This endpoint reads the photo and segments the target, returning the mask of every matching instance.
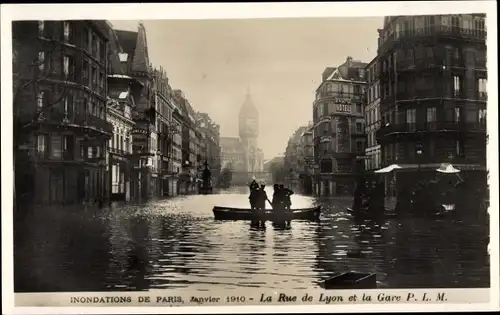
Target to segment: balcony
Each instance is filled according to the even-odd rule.
[[[103,133],[111,135],[113,131],[113,125],[106,120],[93,115],[76,113],[68,113],[66,114],[58,111],[54,111],[44,115],[45,119],[43,120],[47,123],[70,127],[84,127],[90,131],[94,131],[99,133]]]
[[[414,123],[390,124],[388,126],[382,127],[376,131],[376,136],[377,140],[381,140],[384,137],[392,135],[405,134],[409,134],[427,132],[486,132],[486,125],[483,123],[450,122],[442,121],[440,122]]]
[[[112,154],[123,156],[126,156],[132,154],[122,149],[114,148],[110,147],[109,149],[108,147],[108,152]]]
[[[400,32],[386,37],[379,47],[379,54],[391,49],[393,45],[401,41],[414,38],[433,37],[435,38],[444,37],[455,39],[460,39],[474,41],[485,41],[487,34],[486,30],[480,30],[441,25],[431,25],[421,28],[415,28],[404,32]]]
[[[358,93],[359,94],[350,93],[346,92],[330,91],[326,91],[322,92],[317,92],[316,97],[315,103],[327,98],[337,98],[343,100],[341,101],[346,101],[350,100],[352,104],[353,103],[358,103],[362,101],[363,97],[363,95]]]

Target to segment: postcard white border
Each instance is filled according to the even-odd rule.
[[[498,225],[499,219],[498,208],[498,133],[497,108],[498,104],[497,45],[497,10],[495,1],[455,1],[451,2],[425,1],[385,3],[381,2],[307,3],[223,3],[169,4],[21,4],[1,6],[1,53],[2,129],[2,268],[2,304],[4,314],[94,314],[99,313],[116,314],[125,312],[134,314],[147,313],[244,313],[277,312],[281,313],[300,312],[353,312],[408,311],[462,311],[499,310],[499,238]],[[490,304],[384,304],[356,305],[246,306],[228,307],[218,306],[166,308],[162,307],[103,307],[18,308],[14,308],[13,281],[12,188],[12,155],[8,154],[12,149],[12,97],[11,20],[20,20],[101,19],[116,20],[178,19],[221,19],[310,17],[351,17],[397,15],[442,14],[475,13],[487,13],[488,109],[487,121],[489,138],[487,162],[490,175],[489,181],[491,198],[490,203],[490,254],[491,276]],[[469,294],[476,294],[476,290],[472,289]],[[373,36],[377,36],[376,29]]]

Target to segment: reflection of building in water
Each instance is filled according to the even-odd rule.
[[[257,110],[252,101],[250,94],[247,92],[245,101],[240,110],[239,117],[239,137],[221,137],[220,140],[222,163],[222,168],[230,168],[236,172],[247,172],[249,173],[262,172],[263,168],[263,152],[258,148],[259,122],[259,118]]]
[[[363,102],[364,102],[365,70],[366,63],[355,61],[349,56],[344,64],[337,67],[327,67],[323,73],[322,82],[316,92],[316,98],[313,104],[314,159],[318,170],[314,190],[317,195],[333,195],[353,192],[354,187],[354,176],[357,169],[361,164],[358,158],[364,155],[365,138],[364,127]]]

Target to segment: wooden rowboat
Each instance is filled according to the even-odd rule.
[[[320,206],[311,208],[293,209],[284,212],[267,209],[263,211],[253,212],[249,209],[241,208],[221,207],[215,206],[213,209],[214,216],[216,220],[240,220],[253,221],[257,220],[280,221],[303,220],[318,220],[320,215],[321,208]]]

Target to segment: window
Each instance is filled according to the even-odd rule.
[[[353,88],[353,94],[357,96],[361,95],[361,86],[359,85],[354,85]]]
[[[486,109],[479,109],[478,114],[478,118],[479,124],[485,125],[486,123]]]
[[[63,24],[63,31],[64,41],[68,43],[72,42],[70,37],[71,31],[70,22],[68,21],[64,21]]]
[[[364,150],[364,144],[362,140],[357,140],[356,143],[356,152],[363,152]]]
[[[45,62],[45,52],[39,52],[38,55],[38,67],[40,71],[42,71],[44,70]]]
[[[63,136],[63,149],[64,159],[73,159],[74,153],[74,136],[70,135],[67,135]]]
[[[452,16],[451,19],[451,24],[453,28],[459,28],[460,26],[460,20],[458,16]]]
[[[478,86],[479,98],[481,99],[485,99],[487,96],[487,79],[481,78],[478,81]]]
[[[454,122],[457,123],[461,122],[461,108],[459,107],[455,107],[454,110]]]
[[[40,37],[44,37],[45,35],[45,25],[44,21],[38,21],[38,33]]]
[[[427,47],[426,50],[426,54],[427,58],[433,58],[434,52],[433,53],[433,48],[431,47]]]
[[[362,123],[356,122],[356,132],[359,132],[357,133],[363,132],[363,127]]]
[[[52,136],[51,139],[51,143],[50,147],[51,151],[51,157],[56,158],[61,158],[61,136]]]
[[[416,109],[407,109],[406,112],[406,122],[408,126],[408,131],[415,131],[416,129],[415,122],[416,124]]]
[[[88,48],[87,48],[90,53],[92,50],[92,32],[89,28],[88,30]]]
[[[362,80],[365,76],[365,70],[363,69],[359,69],[359,76]]]
[[[44,91],[40,91],[39,93],[38,91],[37,98],[37,107],[40,109],[42,109],[44,105],[45,97],[45,93]]]
[[[343,94],[344,90],[343,84],[339,84],[339,94]]]
[[[457,140],[456,143],[456,155],[459,156],[463,156],[465,152],[465,145],[464,140]]]
[[[97,71],[95,67],[91,67],[92,87],[95,87],[97,84]]]
[[[64,75],[67,77],[69,77],[70,71],[70,57],[68,56],[64,56],[63,61],[63,65]]]
[[[426,120],[427,124],[427,128],[431,130],[435,130],[436,126],[437,115],[435,106],[430,108],[427,108],[427,115]]]
[[[39,134],[37,137],[37,151],[40,155],[41,154],[45,155],[47,151],[47,138],[48,136],[44,134]]]
[[[461,86],[461,78],[458,76],[453,76],[453,95],[456,96],[460,96]]]
[[[362,105],[358,103],[357,105],[356,103],[356,109],[357,113],[362,113]]]
[[[101,91],[104,90],[104,85],[105,81],[103,72],[100,72],[99,77],[99,84]]]

